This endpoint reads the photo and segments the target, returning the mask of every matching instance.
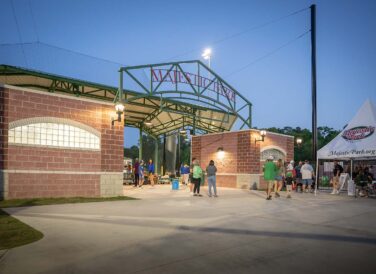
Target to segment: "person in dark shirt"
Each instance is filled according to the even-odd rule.
[[[373,179],[374,179],[373,174],[369,172],[369,168],[367,166],[364,170],[364,175],[367,177],[367,181],[370,183],[372,183]]]
[[[134,187],[137,187],[139,183],[139,161],[137,157],[135,160],[134,168],[133,166],[134,180]]]
[[[339,194],[338,186],[339,184],[339,179],[340,175],[343,171],[343,167],[340,165],[339,165],[338,161],[335,160],[334,162],[333,177],[332,179],[333,189],[331,194]]]
[[[355,179],[355,183],[359,192],[359,196],[364,197],[364,196],[368,197],[368,189],[367,187],[368,183],[372,183],[372,176],[369,172],[367,168],[366,167],[363,171],[361,168],[358,174]]]
[[[296,178],[296,191],[298,191],[299,186],[302,190],[302,179],[301,168],[303,164],[302,160],[301,162],[300,160],[298,164],[295,168]]]

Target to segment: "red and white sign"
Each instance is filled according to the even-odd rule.
[[[369,126],[357,126],[359,127],[352,128],[344,131],[342,135],[342,137],[346,140],[352,141],[357,140],[363,139],[368,137],[374,133],[375,127]]]
[[[186,84],[190,84],[197,87],[205,88],[209,85],[207,89],[215,92],[225,97],[234,102],[235,102],[235,92],[231,89],[223,85],[217,80],[212,80],[195,74],[173,70],[159,69],[152,69],[152,81],[155,82],[169,82],[174,84],[179,83]]]

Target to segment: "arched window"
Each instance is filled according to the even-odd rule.
[[[100,133],[96,130],[90,127],[72,120],[52,117],[38,117],[36,118],[24,119],[13,122],[9,124],[8,140],[9,144],[13,144],[37,146],[43,146],[61,148],[100,150]]]
[[[265,161],[267,160],[269,156],[273,156],[274,160],[276,160],[280,159],[285,160],[286,154],[281,148],[275,147],[267,147],[269,148],[264,148],[261,152],[261,161]]]

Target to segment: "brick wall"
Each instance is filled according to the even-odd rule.
[[[260,160],[261,154],[261,150],[272,146],[286,152],[286,159],[289,160],[293,159],[293,153],[294,139],[289,136],[275,134],[268,132],[263,142],[255,142],[255,140],[261,138],[258,130],[245,130],[238,131],[198,136],[192,137],[192,157],[200,159],[201,167],[205,169],[210,160],[214,160],[218,170],[217,179],[217,185],[225,187],[243,187],[246,185],[251,186],[256,182],[261,189],[265,186],[261,176],[263,163]],[[224,149],[222,155],[216,151],[220,146]]]
[[[0,87],[0,170],[3,170],[5,167],[5,156],[7,145],[7,138],[6,140],[7,134],[7,120],[5,116],[5,110],[6,106],[5,102],[9,99],[7,99],[8,93],[5,93],[5,89],[2,87]]]
[[[1,148],[0,169],[10,174],[7,178],[8,198],[67,196],[101,196],[100,185],[101,173],[121,173],[123,169],[123,126],[119,122],[112,129],[110,117],[114,112],[113,105],[82,99],[77,99],[59,95],[41,92],[32,92],[15,88],[6,88],[0,87],[0,128]],[[101,133],[101,150],[72,149],[41,147],[26,145],[18,145],[8,144],[8,131],[9,123],[22,119],[36,117],[49,117],[69,119],[91,127]]]

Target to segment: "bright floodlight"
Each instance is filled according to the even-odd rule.
[[[205,49],[202,55],[202,57],[206,60],[210,59],[211,55],[212,52],[210,48],[206,48],[208,49]]]
[[[124,106],[123,104],[119,103],[118,102],[115,106],[115,110],[118,112],[122,113],[123,112],[125,107]]]

